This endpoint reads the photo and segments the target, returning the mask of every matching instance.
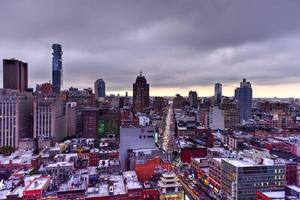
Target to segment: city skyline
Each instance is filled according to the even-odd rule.
[[[51,43],[60,43],[64,50],[63,69],[64,67],[63,90],[73,86],[81,88],[93,87],[93,83],[98,77],[102,77],[107,83],[107,95],[112,93],[124,95],[127,90],[131,96],[132,83],[141,69],[151,86],[150,96],[173,96],[178,93],[186,97],[190,90],[197,91],[199,96],[214,96],[214,83],[219,82],[223,84],[223,96],[234,96],[234,90],[244,77],[252,83],[253,91],[253,97],[300,97],[300,94],[294,93],[300,89],[299,58],[300,54],[299,21],[299,14],[300,2],[294,1],[284,2],[276,1],[256,1],[246,2],[188,1],[184,3],[167,1],[163,3],[158,3],[147,1],[128,1],[120,3],[90,1],[83,6],[77,1],[63,1],[58,8],[56,2],[43,2],[33,1],[29,3],[5,1],[0,1],[0,21],[3,29],[0,33],[0,55],[2,59],[8,59],[13,57],[24,62],[28,63],[29,87],[51,80]],[[19,8],[19,12],[11,11]],[[19,26],[13,26],[18,22]],[[116,12],[107,12],[112,10]]]

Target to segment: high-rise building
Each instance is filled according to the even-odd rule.
[[[198,100],[197,92],[195,91],[189,91],[189,100],[190,104],[192,107],[197,108],[198,106],[198,102],[197,98]]]
[[[266,191],[279,190],[284,188],[285,182],[285,164],[274,164],[271,160],[265,159],[263,164],[258,164],[245,160],[240,160],[229,158],[223,158],[221,161],[221,186],[227,200],[231,200],[246,199],[256,199],[256,193],[260,191]]]
[[[22,92],[26,90],[28,87],[28,64],[18,60],[14,59],[4,59],[3,62],[3,88],[8,89],[13,89],[18,90]]]
[[[96,98],[101,97],[105,97],[105,83],[103,79],[99,79],[97,80],[96,80],[94,85],[95,95]]]
[[[2,147],[6,146],[7,147],[17,147],[19,138],[23,138],[30,137],[31,130],[30,129],[30,121],[31,107],[32,109],[31,102],[32,98],[29,97],[27,93],[22,93],[17,90],[5,89],[0,89],[0,146]]]
[[[235,97],[238,103],[238,106],[240,114],[240,123],[243,123],[247,121],[252,118],[252,90],[251,83],[246,81],[246,79],[242,79],[244,80],[240,83],[240,87],[235,90]]]
[[[53,44],[52,47],[53,51],[52,56],[53,54],[52,61],[52,84],[54,87],[55,92],[58,93],[60,92],[62,84],[62,54],[63,54],[62,50],[62,46],[59,44]]]
[[[136,82],[134,83],[133,84],[133,111],[136,112],[142,112],[147,108],[149,107],[149,84],[147,84],[147,80],[146,79],[142,74],[142,72],[140,72],[140,75],[136,78]]]
[[[57,98],[52,96],[47,97],[43,96],[38,96],[34,101],[34,137],[42,140],[45,139],[52,139],[55,141],[59,141],[63,139],[66,135],[65,109],[65,104]]]
[[[222,98],[222,84],[220,83],[215,83],[214,94],[214,99],[216,104],[219,105],[221,104]]]

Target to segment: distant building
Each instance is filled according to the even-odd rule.
[[[216,104],[219,105],[221,104],[222,98],[222,84],[220,83],[215,83],[214,94],[214,99]]]
[[[53,44],[52,47],[53,51],[52,56],[53,54],[52,61],[52,83],[54,87],[56,93],[59,93],[61,89],[62,83],[62,54],[63,54],[62,50],[62,46],[59,44]]]
[[[67,136],[73,136],[78,135],[81,133],[82,129],[81,124],[82,126],[81,115],[81,110],[79,106],[78,107],[76,102],[67,102],[66,105],[66,130]]]
[[[189,101],[191,106],[195,108],[199,107],[198,106],[198,99],[197,92],[195,91],[189,91]]]
[[[104,136],[105,134],[105,127],[104,114],[107,112],[105,111],[107,110],[98,108],[92,107],[86,107],[81,110],[82,121],[82,137],[87,138],[99,138]]]
[[[215,106],[214,107],[210,107],[207,117],[207,127],[208,127],[213,130],[224,130],[225,126],[224,125],[224,110],[221,110],[219,107]]]
[[[190,103],[187,99],[183,97],[179,94],[175,94],[177,95],[173,98],[173,108],[176,109],[181,109],[185,107],[185,106],[189,106],[190,104]]]
[[[155,97],[153,103],[153,109],[157,112],[158,112],[162,113],[164,108],[168,105],[168,103],[166,99],[162,97]]]
[[[145,76],[142,75],[142,71],[139,76],[136,78],[136,82],[134,83],[133,84],[133,111],[136,112],[144,112],[146,107],[147,108],[148,108],[150,99],[149,98],[149,84],[147,84],[147,80],[146,80]]]
[[[30,117],[31,111],[32,98],[30,97],[30,93],[26,92],[22,93],[17,90],[5,89],[0,89],[0,146],[2,147],[6,146],[7,147],[14,147],[14,148],[18,147],[18,142],[19,138],[24,138],[31,137],[30,122],[32,122]]]
[[[225,158],[221,160],[221,186],[227,199],[233,200],[242,199],[256,199],[256,192],[262,191],[279,190],[284,188],[285,182],[285,164],[280,165],[268,163],[266,164],[256,164],[252,162],[244,160],[238,160]]]
[[[237,103],[233,100],[226,99],[228,100],[224,101],[223,102],[221,105],[221,109],[224,110],[224,120],[225,128],[230,128],[235,127],[240,124],[239,117],[239,111]]]
[[[63,139],[66,135],[65,108],[65,104],[55,97],[37,97],[34,101],[34,137],[37,138],[49,139],[52,138],[56,141],[59,141]]]
[[[77,106],[88,106],[95,105],[95,97],[93,93],[91,88],[86,88],[88,89],[79,90],[78,88],[74,88],[72,87],[68,89],[70,90],[64,91],[62,92],[65,93],[66,97],[66,101],[71,102],[76,102],[77,104]]]
[[[96,98],[101,97],[105,97],[105,83],[103,79],[99,79],[97,80],[96,80],[94,84],[95,96]]]
[[[251,83],[246,81],[246,79],[242,79],[244,80],[240,83],[240,87],[235,90],[235,97],[238,103],[238,106],[240,114],[240,123],[243,123],[247,121],[252,118],[252,90]]]
[[[3,62],[3,88],[6,89],[13,89],[18,90],[22,92],[26,90],[28,87],[28,64],[18,60],[14,59],[4,59]]]

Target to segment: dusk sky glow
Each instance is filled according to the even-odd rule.
[[[151,95],[172,96],[178,93],[187,96],[189,90],[196,90],[199,96],[208,96],[213,94],[213,83],[218,82],[223,83],[223,95],[233,96],[234,88],[238,86],[240,81],[245,78],[251,82],[253,86],[254,97],[300,97],[300,19],[300,1],[295,0],[285,1],[280,0],[222,1],[217,0],[153,1],[138,0],[116,1],[88,1],[67,0],[41,1],[37,0],[27,1],[15,1],[5,0],[0,2],[0,58],[14,58],[19,59],[29,64],[29,86],[34,88],[36,83],[48,82],[51,78],[51,43],[61,43],[63,50],[63,88],[73,86],[81,88],[92,87],[95,80],[102,77],[106,82],[108,94],[112,93],[124,95],[126,90],[131,94],[133,82],[141,69],[148,80]],[[2,74],[0,82],[2,87]]]

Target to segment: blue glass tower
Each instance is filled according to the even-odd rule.
[[[95,96],[98,97],[105,97],[105,83],[103,79],[99,79],[95,81],[95,89],[94,87],[95,91]]]
[[[52,61],[52,83],[54,87],[55,92],[58,93],[60,92],[62,83],[62,54],[63,54],[61,45],[59,44],[53,44],[52,47],[53,51],[52,56],[53,54]]]
[[[240,83],[240,87],[235,90],[235,97],[238,103],[240,118],[240,122],[243,123],[247,121],[252,118],[252,90],[251,83],[246,81],[246,79],[242,79],[244,80]]]

